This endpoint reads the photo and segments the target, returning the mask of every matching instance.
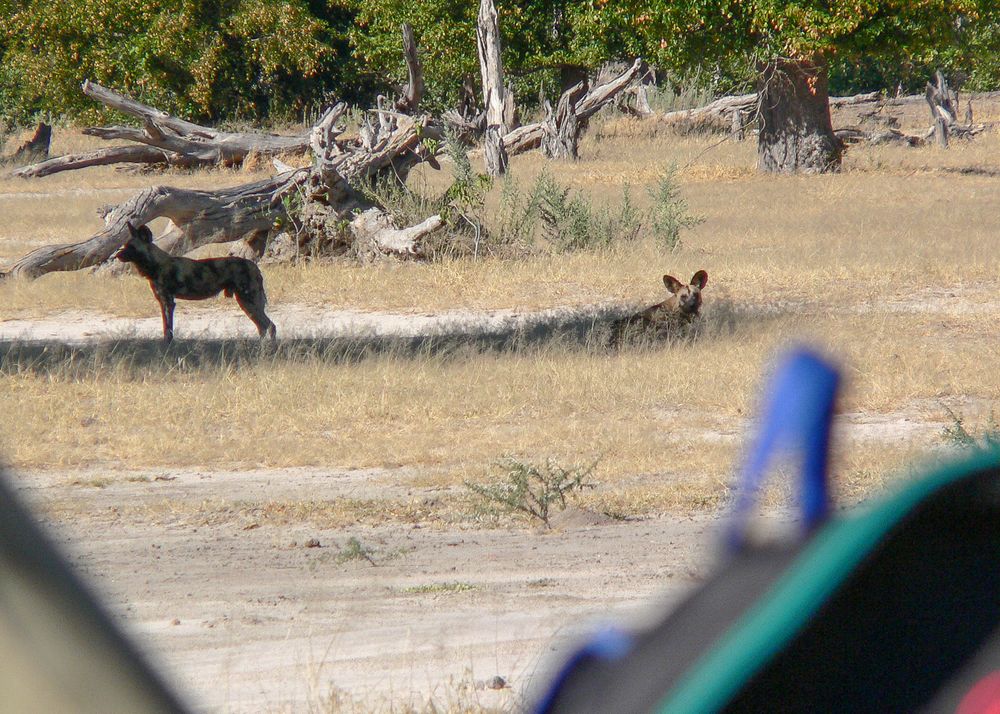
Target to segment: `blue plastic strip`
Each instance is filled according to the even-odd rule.
[[[535,714],[545,714],[551,711],[558,695],[572,672],[585,661],[590,660],[614,661],[624,657],[633,649],[634,639],[632,635],[618,628],[609,626],[601,629],[573,653],[554,679],[544,695],[538,702],[534,710]]]
[[[827,475],[830,430],[839,378],[837,369],[807,349],[796,349],[783,359],[769,385],[759,433],[752,450],[738,478],[736,499],[727,533],[727,546],[736,551],[745,545],[747,524],[761,486],[775,459],[780,457],[800,463],[799,504],[806,532],[810,532],[825,520],[829,511]]]

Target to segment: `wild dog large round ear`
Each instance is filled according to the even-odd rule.
[[[698,270],[693,276],[691,280],[690,284],[698,287],[698,289],[703,289],[707,283],[708,277],[706,270]]]
[[[131,237],[147,243],[152,241],[152,234],[147,225],[142,225],[137,228],[129,221],[127,224]]]
[[[675,294],[683,287],[683,284],[676,278],[670,275],[663,275],[663,282],[668,292]]]

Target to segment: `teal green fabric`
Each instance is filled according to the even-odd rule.
[[[949,464],[905,486],[895,494],[867,506],[861,506],[847,516],[832,520],[817,532],[803,551],[773,588],[696,663],[658,706],[660,714],[701,714],[720,710],[753,675],[789,642],[825,601],[890,530],[927,497],[948,485],[971,475],[1000,466],[1000,451],[978,453],[967,459]]]

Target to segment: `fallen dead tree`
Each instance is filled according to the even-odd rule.
[[[11,267],[8,275],[35,278],[54,271],[76,270],[102,265],[128,236],[127,223],[145,224],[157,218],[167,218],[171,227],[155,242],[172,255],[183,254],[206,244],[242,241],[236,252],[258,258],[279,228],[293,233],[295,240],[317,252],[332,253],[351,250],[368,255],[420,256],[422,238],[444,225],[441,216],[432,216],[415,226],[397,226],[387,212],[359,189],[389,173],[403,180],[414,165],[431,158],[443,134],[427,117],[415,118],[385,110],[374,110],[358,136],[344,139],[337,123],[346,108],[340,103],[328,111],[305,140],[314,155],[313,167],[286,170],[270,178],[231,188],[207,191],[161,186],[144,189],[131,199],[104,212],[105,228],[83,242],[42,247],[24,256]]]
[[[757,116],[759,97],[757,93],[723,96],[702,107],[658,113],[648,109],[648,102],[643,91],[637,104],[647,108],[643,112],[632,109],[628,113],[645,118],[652,118],[685,130],[706,129],[722,133],[730,132],[742,139],[746,130]],[[831,97],[829,101],[831,108],[877,102],[881,96],[879,92],[871,92],[847,97]]]
[[[232,166],[241,164],[251,153],[264,157],[308,152],[308,137],[221,131],[177,118],[90,81],[84,81],[82,92],[109,107],[136,118],[141,122],[141,128],[121,126],[90,127],[83,130],[84,134],[110,140],[128,140],[138,145],[121,146],[53,158],[12,171],[11,176],[30,178],[92,166],[119,163],[133,163],[191,168],[201,166]]]

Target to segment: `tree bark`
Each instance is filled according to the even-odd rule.
[[[408,84],[403,88],[402,96],[396,103],[396,110],[403,113],[415,113],[424,93],[424,82],[421,65],[417,53],[417,46],[412,27],[407,23],[403,23],[402,28],[404,59],[406,63],[408,72]]]
[[[842,145],[833,132],[830,114],[826,64],[821,60],[814,61],[778,59],[767,64],[761,72],[759,100],[758,168],[765,172],[788,173],[809,173],[837,171],[841,164]]]
[[[542,124],[543,134],[541,141],[541,151],[547,158],[576,160],[578,156],[578,145],[582,124],[576,113],[578,103],[587,91],[584,83],[578,83],[563,93],[554,112],[549,102],[545,102],[546,117]]]
[[[636,59],[632,66],[617,77],[590,90],[575,106],[576,121],[582,125],[602,107],[613,100],[633,82],[642,72],[643,63],[641,59]],[[539,122],[522,126],[509,132],[502,138],[509,155],[514,155],[540,147],[544,133],[543,122]]]
[[[484,153],[487,171],[490,176],[497,177],[507,172],[508,156],[503,140],[510,128],[504,124],[505,91],[503,79],[497,12],[493,0],[481,0],[478,19],[477,36],[478,53],[481,71],[484,102],[486,106],[486,128],[484,134]]]
[[[52,131],[51,126],[44,122],[40,122],[31,138],[18,147],[10,157],[0,158],[0,164],[5,164],[19,166],[30,163],[43,161],[48,158]]]

